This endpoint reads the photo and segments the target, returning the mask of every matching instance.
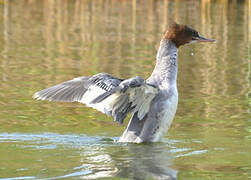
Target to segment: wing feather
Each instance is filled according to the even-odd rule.
[[[146,115],[149,110],[151,102],[158,92],[158,89],[151,85],[148,85],[143,79],[139,77],[135,77],[135,78],[128,79],[121,82],[120,85],[110,91],[106,92],[103,94],[99,96],[90,103],[93,104],[97,104],[101,103],[107,99],[115,94],[116,94],[116,97],[110,102],[109,106],[112,110],[112,115],[115,121],[121,122],[122,124],[124,119],[129,112],[137,113],[139,120],[142,120]]]
[[[61,102],[79,102],[87,105],[88,106],[92,107],[104,113],[106,113],[107,106],[101,105],[90,104],[91,101],[100,95],[119,85],[122,80],[114,77],[109,74],[105,73],[99,73],[99,74],[89,77],[78,77],[73,79],[54,86],[40,91],[35,93],[33,97],[34,98],[38,100],[60,101]]]
[[[130,79],[124,80],[119,79],[112,76],[106,73],[100,73],[90,77],[79,77],[74,79],[54,86],[35,93],[33,97],[38,100],[60,101],[67,102],[79,102],[85,104],[90,107],[97,109],[101,112],[113,117],[114,121],[122,123],[128,113],[132,112],[137,114],[139,120],[142,120],[146,115],[149,110],[152,99],[157,95],[158,89],[153,86],[146,83],[145,80],[138,76]]]

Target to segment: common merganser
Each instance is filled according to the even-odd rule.
[[[157,55],[157,62],[151,76],[146,80],[138,76],[128,79],[119,79],[107,73],[101,73],[91,76],[86,76],[78,77],[73,79],[35,93],[33,97],[38,100],[60,101],[67,102],[72,102],[76,101],[85,104],[90,107],[94,108],[108,115],[113,117],[114,120],[122,124],[127,114],[131,112],[132,116],[128,125],[122,136],[120,137],[119,142],[130,142],[134,143],[151,142],[159,141],[166,133],[172,122],[176,112],[178,102],[177,79],[177,69],[178,63],[177,59],[178,48],[183,45],[198,42],[214,42],[215,40],[202,37],[197,31],[185,25],[180,25],[176,23],[172,23],[161,40]]]

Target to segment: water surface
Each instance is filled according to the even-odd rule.
[[[16,0],[0,0],[0,106],[0,178],[5,179],[145,179],[237,179],[241,180],[251,178],[251,130],[248,105],[248,94],[250,69],[248,67],[248,37],[248,2],[236,0],[228,1],[181,0],[165,1],[96,1]],[[78,76],[91,75],[100,72],[107,72],[121,78],[127,78],[138,75],[146,79],[151,73],[154,66],[156,53],[160,40],[168,25],[172,20],[192,26],[204,36],[218,40],[213,44],[194,44],[179,48],[179,73],[178,78],[179,102],[177,115],[168,133],[160,143],[138,145],[118,143],[116,141],[126,127],[126,123],[122,126],[112,122],[113,120],[94,110],[77,103],[58,103],[35,101],[31,98],[34,92]]]

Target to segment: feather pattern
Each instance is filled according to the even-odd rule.
[[[158,92],[157,88],[153,87],[154,86],[148,84],[140,77],[131,78],[126,80],[119,79],[114,77],[109,74],[105,73],[100,73],[90,77],[79,77],[72,80],[68,81],[62,83],[35,93],[33,97],[38,100],[60,101],[65,102],[79,102],[85,104],[90,107],[97,109],[101,112],[113,117],[114,121],[116,121],[122,124],[124,120],[128,113],[133,112],[138,112],[138,116],[139,120],[143,119],[149,110],[150,104],[152,100]]]
[[[142,77],[137,76],[137,77],[132,78],[122,81],[119,86],[116,87],[108,91],[94,99],[91,103],[92,104],[97,104],[102,102],[108,98],[113,96],[116,95],[116,96],[111,103],[110,101],[110,107],[112,110],[112,117],[113,115],[115,121],[121,122],[122,124],[124,119],[129,112],[137,113],[139,120],[142,120],[146,115],[149,110],[151,102],[153,99],[158,93],[158,89],[152,85],[147,84],[144,79],[140,78]]]
[[[58,101],[65,102],[78,102],[83,103],[96,109],[104,113],[105,113],[104,108],[105,107],[99,107],[99,105],[91,105],[90,102],[91,101],[98,96],[102,94],[119,85],[119,83],[123,81],[122,80],[114,77],[109,74],[105,73],[100,73],[90,77],[78,77],[73,79],[43,90],[38,92],[34,94],[33,98],[40,100]]]

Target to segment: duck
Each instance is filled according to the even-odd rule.
[[[178,48],[187,44],[205,42],[215,42],[215,40],[206,38],[202,36],[195,30],[187,25],[172,22],[169,26],[161,40],[157,53],[156,60],[156,64],[152,73],[146,80],[139,76],[134,77],[127,79],[121,79],[113,76],[107,73],[100,73],[90,76],[81,76],[37,92],[32,97],[37,100],[44,100],[62,102],[77,102],[82,103],[112,117],[114,121],[123,124],[125,118],[131,113],[131,117],[127,127],[117,142],[133,143],[156,142],[161,140],[168,130],[175,116],[178,104],[177,76],[178,70]]]

